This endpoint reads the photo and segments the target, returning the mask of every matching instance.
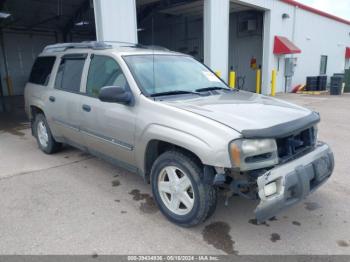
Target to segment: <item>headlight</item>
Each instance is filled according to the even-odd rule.
[[[276,165],[278,162],[277,145],[275,139],[242,139],[231,142],[230,147],[230,152],[232,163],[234,168],[238,168],[243,171],[253,170]]]
[[[272,182],[264,186],[264,193],[266,197],[273,195],[276,193],[277,193],[277,184],[276,182]]]

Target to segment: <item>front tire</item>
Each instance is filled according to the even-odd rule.
[[[190,227],[195,226],[205,221],[214,212],[216,204],[216,190],[213,186],[203,182],[202,176],[203,174],[203,168],[194,157],[189,156],[179,151],[167,151],[158,157],[152,167],[151,174],[151,180],[153,195],[161,211],[169,220],[178,225],[185,227]]]
[[[45,153],[47,154],[51,154],[56,152],[62,147],[61,143],[56,142],[53,137],[50,129],[47,123],[46,119],[44,115],[39,113],[35,116],[34,127],[34,134],[37,140],[38,145],[41,150]]]

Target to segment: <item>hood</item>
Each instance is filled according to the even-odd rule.
[[[243,91],[225,93],[221,91],[219,95],[214,95],[203,97],[197,97],[193,99],[175,100],[165,100],[164,103],[211,119],[230,127],[241,133],[246,130],[253,130],[266,129],[303,118],[304,118],[312,113],[310,110],[278,99],[253,93]]]

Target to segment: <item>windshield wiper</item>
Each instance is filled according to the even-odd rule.
[[[228,91],[232,90],[232,89],[221,87],[208,87],[204,88],[197,89],[194,91],[199,92],[209,91],[218,90],[228,90]]]
[[[171,91],[155,93],[150,95],[152,97],[165,96],[170,95],[187,94],[193,94],[203,96],[203,94],[197,92],[181,90],[177,90],[175,91]]]

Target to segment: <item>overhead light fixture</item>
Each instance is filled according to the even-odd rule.
[[[80,26],[89,25],[89,21],[82,21],[75,23],[76,26]]]
[[[4,12],[0,12],[0,19],[5,19],[9,17],[10,16],[12,15],[9,13]]]
[[[138,27],[137,32],[141,32],[145,30],[144,28],[139,28]]]

